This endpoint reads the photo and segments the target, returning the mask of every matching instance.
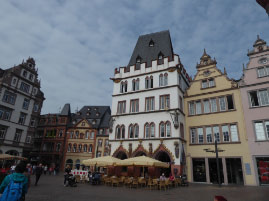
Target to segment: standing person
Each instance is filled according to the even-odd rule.
[[[46,175],[48,168],[47,164],[44,168],[44,175]]]
[[[36,166],[34,163],[32,170],[33,169],[32,175],[33,174],[34,175],[35,174]]]
[[[53,171],[53,167],[51,166],[49,169],[49,175],[51,175]]]
[[[36,177],[35,186],[37,186],[37,184],[43,171],[41,162],[38,167],[37,165],[35,172],[36,173]]]
[[[0,187],[0,193],[3,193],[1,199],[2,200],[17,200],[24,201],[25,199],[25,194],[27,193],[28,189],[28,181],[27,177],[23,174],[26,170],[26,164],[25,162],[21,162],[16,166],[15,171],[15,173],[6,176],[2,183]],[[10,188],[6,187],[9,186],[10,186]]]
[[[11,167],[11,174],[15,173],[15,169],[16,167],[15,162]]]
[[[65,169],[64,176],[64,186],[66,186],[66,182],[69,175],[71,171],[71,169],[69,165],[67,165]]]

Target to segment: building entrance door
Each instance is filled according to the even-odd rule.
[[[242,185],[244,184],[243,179],[242,165],[241,160],[240,158],[226,158],[226,166],[227,170],[228,184],[233,184]]]
[[[209,158],[208,161],[209,166],[209,170],[210,182],[214,184],[217,184],[218,182],[218,177],[217,166],[216,159],[214,158]],[[224,183],[223,166],[222,163],[222,159],[219,159],[220,175],[221,184],[222,183]]]

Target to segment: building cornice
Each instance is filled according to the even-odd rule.
[[[172,109],[161,110],[147,111],[141,112],[131,113],[127,113],[121,114],[111,115],[111,117],[118,117],[131,115],[135,115],[148,114],[153,113],[168,112],[178,110],[179,110],[182,115],[185,116],[185,113],[179,108],[174,108]]]
[[[184,98],[189,98],[201,96],[212,94],[214,94],[222,92],[230,91],[240,89],[238,88],[227,88],[229,89],[217,90],[209,92],[202,93],[188,96],[189,95],[185,95]]]
[[[178,66],[180,66],[180,64],[176,64],[178,65],[172,66],[164,69],[148,72],[147,72],[139,74],[128,76],[121,78],[109,78],[114,81],[118,80],[122,81],[120,80],[131,78],[142,76],[151,74],[156,73],[167,71],[170,72],[174,72],[176,70],[182,68]]]
[[[169,85],[171,86],[167,86],[155,88],[146,89],[137,91],[133,91],[119,94],[112,95],[112,97],[122,96],[132,94],[145,92],[157,90],[171,88],[176,87],[180,90],[182,94],[184,94],[183,90],[178,86],[180,85]]]
[[[180,137],[172,137],[168,138],[145,138],[129,139],[119,139],[109,140],[109,142],[118,142],[120,143],[125,141],[129,142],[136,141],[134,142],[139,141],[137,142],[143,141],[141,142],[146,141],[164,141],[175,140],[179,140],[183,142],[186,142],[186,140]]]

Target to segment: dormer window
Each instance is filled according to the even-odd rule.
[[[164,64],[163,63],[163,58],[164,56],[161,51],[158,55],[158,65]]]
[[[136,63],[141,63],[141,57],[139,55],[136,59]]]
[[[152,39],[149,43],[149,47],[154,47],[154,41]]]

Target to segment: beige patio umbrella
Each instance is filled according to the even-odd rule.
[[[83,160],[82,163],[83,164],[87,166],[99,166],[103,167],[115,165],[117,163],[121,161],[120,159],[112,157],[113,156],[105,156],[103,157],[93,158],[91,159]]]
[[[0,160],[11,160],[15,159],[20,160],[26,160],[28,159],[20,156],[16,156],[7,154],[0,154]]]
[[[165,163],[155,159],[149,157],[143,156],[140,156],[131,158],[123,160],[122,160],[116,163],[117,166],[141,166],[146,167],[151,166],[165,168],[169,168],[169,164]]]

